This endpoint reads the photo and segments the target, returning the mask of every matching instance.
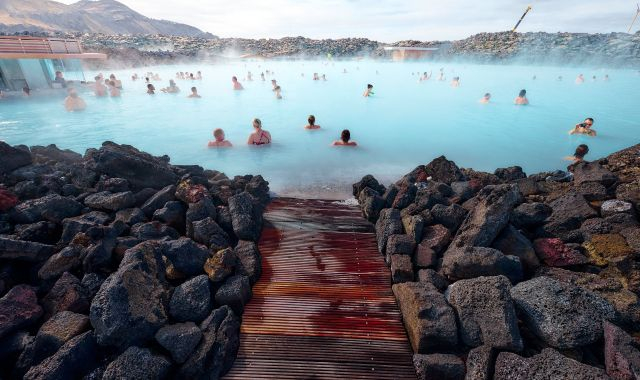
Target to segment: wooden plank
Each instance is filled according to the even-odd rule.
[[[253,298],[246,307],[242,319],[240,347],[236,363],[224,379],[416,379],[411,350],[396,302],[391,291],[390,274],[382,256],[378,252],[372,227],[361,216],[357,208],[331,201],[287,199],[275,199],[265,213],[266,222],[259,245],[262,256],[263,275],[253,288]]]

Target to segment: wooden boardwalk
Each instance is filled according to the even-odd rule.
[[[266,223],[259,245],[262,256],[263,274],[253,289],[253,297],[245,310],[241,327],[241,344],[234,367],[223,379],[416,379],[412,361],[412,353],[391,288],[389,271],[377,249],[372,226],[363,219],[358,208],[329,201],[289,199],[275,199],[265,213]]]

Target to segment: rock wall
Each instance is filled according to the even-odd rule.
[[[458,41],[419,41],[413,40],[385,43],[362,38],[327,39],[317,40],[301,37],[289,37],[277,39],[210,38],[179,36],[153,35],[113,35],[107,34],[53,33],[55,37],[78,38],[86,51],[106,53],[110,58],[106,63],[107,67],[152,65],[157,64],[183,62],[205,59],[209,62],[226,57],[299,58],[326,59],[328,54],[336,58],[389,58],[389,53],[383,49],[387,46],[432,47],[439,49],[428,58],[444,61],[454,61],[458,60],[485,63],[514,63],[570,65],[583,65],[597,67],[621,67],[636,68],[640,62],[640,31],[633,34],[619,33],[597,34],[575,33],[523,33],[499,32],[495,33],[480,33]],[[95,65],[106,65],[100,62],[88,62]]]
[[[42,147],[10,146],[0,141],[1,163],[0,168],[0,378],[49,379],[85,378],[90,379],[165,379],[221,378],[230,368],[238,351],[240,319],[261,271],[261,260],[257,245],[262,227],[262,213],[269,200],[268,183],[259,176],[240,176],[230,179],[222,173],[197,166],[171,165],[168,157],[155,157],[129,146],[106,142],[98,149],[89,149],[84,156],[52,146]]]
[[[577,165],[572,176],[562,172],[539,173],[527,176],[520,167],[501,168],[490,174],[460,168],[443,156],[418,167],[387,188],[370,175],[353,185],[353,193],[359,201],[364,217],[374,223],[380,251],[390,266],[393,288],[414,353],[414,362],[419,379],[529,379],[533,378],[632,379],[640,377],[640,353],[636,336],[640,331],[640,159],[640,145],[636,145],[600,160]]]

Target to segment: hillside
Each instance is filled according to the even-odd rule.
[[[207,37],[211,38],[215,36],[188,25],[164,20],[157,20],[146,17],[115,0],[82,0],[76,3],[69,5],[50,0],[0,0],[0,32],[11,33],[27,31],[34,32],[69,32],[119,34],[160,34],[182,36]]]

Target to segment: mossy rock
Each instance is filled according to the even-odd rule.
[[[634,253],[634,251],[627,243],[623,236],[619,234],[594,234],[589,241],[584,243],[583,246],[587,252],[587,255],[593,264],[599,266],[606,266],[611,259],[627,256]]]

